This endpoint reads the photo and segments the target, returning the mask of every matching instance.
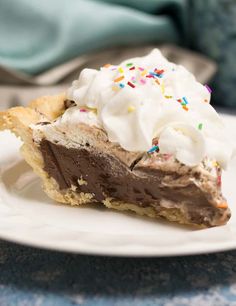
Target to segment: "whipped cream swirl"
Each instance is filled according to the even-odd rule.
[[[79,79],[73,82],[67,93],[67,97],[78,105],[66,111],[60,120],[65,121],[72,119],[101,127],[107,132],[109,140],[118,144],[126,150],[131,151],[148,151],[153,145],[153,139],[158,139],[159,153],[174,154],[179,161],[190,166],[198,165],[206,156],[215,160],[225,168],[233,153],[233,146],[226,136],[224,125],[219,116],[210,104],[210,89],[197,82],[193,75],[183,67],[170,62],[164,58],[159,50],[154,49],[151,53],[143,57],[129,59],[116,66],[107,64],[99,70],[91,69],[84,69],[81,73]]]

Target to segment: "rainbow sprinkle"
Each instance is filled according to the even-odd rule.
[[[141,76],[145,76],[147,74],[147,70],[144,70],[141,74]]]
[[[121,76],[117,78],[113,81],[115,82],[118,82],[124,79],[124,76]]]
[[[135,111],[136,108],[135,107],[131,105],[131,106],[128,107],[128,112],[130,113],[134,111]]]
[[[187,98],[185,97],[182,98],[186,106],[188,103]]]
[[[206,88],[209,92],[210,93],[212,93],[212,89],[206,84],[205,86]]]
[[[151,74],[149,74],[145,76],[147,77],[145,78],[153,78],[155,77]]]
[[[130,87],[135,88],[135,85],[129,81],[127,83]]]
[[[116,86],[112,86],[112,90],[117,92],[118,90],[119,92],[119,88]]]
[[[112,87],[112,91],[118,91],[124,88],[126,84],[132,88],[134,88],[140,84],[144,85],[148,82],[155,82],[160,88],[162,94],[165,99],[173,99],[179,102],[183,110],[187,111],[189,110],[188,106],[189,102],[185,96],[181,98],[177,98],[169,94],[169,95],[165,92],[165,88],[164,81],[160,80],[165,74],[165,69],[159,69],[155,68],[155,69],[151,71],[147,71],[144,67],[135,67],[133,63],[129,62],[124,66],[112,66],[109,70],[116,70],[122,75],[118,75],[114,80],[113,79],[114,83],[120,83]],[[125,84],[120,82],[126,78],[125,73],[129,70],[131,75]],[[198,125],[198,129],[201,130],[203,126],[201,122]],[[112,64],[107,64],[103,67],[110,67]],[[208,90],[210,90],[209,86],[205,85]],[[136,73],[132,73],[133,70]],[[150,79],[150,81],[147,80]]]
[[[153,77],[157,76],[158,75],[154,72],[150,71],[149,74],[149,75]]]
[[[159,77],[157,78],[162,78],[164,73],[164,70],[159,70],[155,69],[154,72],[155,72],[155,76]]]
[[[159,151],[159,146],[157,145],[153,146],[147,153],[152,153],[156,151]]]
[[[161,75],[165,72],[164,71],[163,69],[161,70],[156,69],[154,70],[156,74]]]
[[[198,124],[198,129],[201,130],[202,130],[203,126],[203,124],[201,123]]]
[[[80,112],[87,112],[87,110],[85,109],[80,109]]]
[[[177,103],[178,101],[181,105],[183,110],[184,109],[186,111],[190,110],[189,109],[187,106],[188,103],[189,105],[189,103],[186,97],[182,97],[181,99],[177,99]]]
[[[228,206],[227,202],[221,202],[223,203],[219,203],[217,206],[217,208],[221,208],[224,209],[228,208]]]

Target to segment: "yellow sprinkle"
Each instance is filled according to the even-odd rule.
[[[87,106],[88,109],[96,114],[97,114],[97,109],[96,108],[88,107]]]
[[[112,86],[112,90],[115,91],[119,91],[119,88],[116,86]]]
[[[122,67],[119,67],[118,70],[120,73],[123,73],[124,71]]]
[[[131,106],[128,107],[128,112],[130,113],[134,111],[135,111],[135,107],[131,105]]]
[[[165,98],[170,99],[174,97],[171,96],[165,95]]]
[[[124,80],[124,76],[121,76],[117,78],[113,81],[116,82],[118,82],[122,80],[123,78]]]
[[[226,202],[222,202],[222,203],[217,204],[217,208],[221,208],[225,209],[229,206],[228,205]]]
[[[141,74],[141,76],[145,76],[147,74],[147,70],[144,70]]]
[[[213,164],[214,167],[218,167],[219,165],[217,161],[214,161]]]

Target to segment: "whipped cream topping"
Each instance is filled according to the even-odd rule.
[[[165,59],[159,50],[154,49],[151,53],[143,57],[129,59],[116,66],[108,64],[98,70],[92,69],[84,69],[81,73],[79,79],[73,82],[67,93],[67,98],[73,101],[78,105],[67,110],[59,121],[82,122],[101,127],[107,132],[109,140],[118,144],[126,150],[131,151],[148,151],[153,145],[153,139],[157,139],[159,153],[172,154],[182,163],[191,166],[198,165],[206,156],[218,162],[222,167],[226,167],[233,154],[233,147],[225,132],[224,125],[219,116],[210,104],[210,89],[197,82],[193,75],[182,66],[176,65]]]

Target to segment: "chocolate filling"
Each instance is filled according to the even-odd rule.
[[[97,150],[87,143],[79,148],[67,148],[44,139],[40,144],[40,149],[44,159],[44,170],[52,177],[56,180],[61,190],[76,186],[78,192],[90,193],[94,194],[94,199],[100,202],[109,197],[126,202],[137,204],[144,207],[152,205],[157,211],[161,210],[160,200],[163,199],[185,203],[190,221],[196,223],[209,225],[210,221],[214,217],[220,217],[222,213],[213,206],[210,205],[208,200],[204,193],[193,184],[183,187],[166,187],[161,184],[162,180],[168,173],[158,170],[154,170],[147,167],[139,166],[139,160],[132,164],[130,168],[114,156]],[[82,184],[77,181],[82,178]],[[178,178],[178,173],[175,177]]]

